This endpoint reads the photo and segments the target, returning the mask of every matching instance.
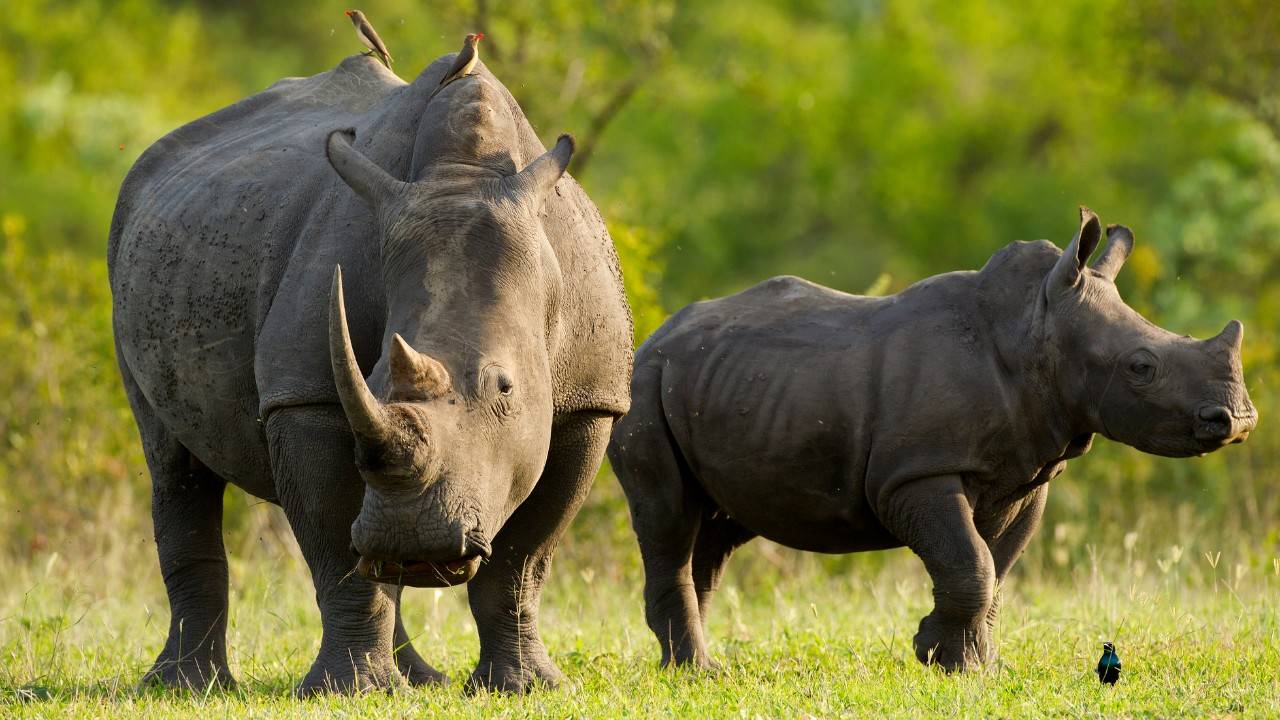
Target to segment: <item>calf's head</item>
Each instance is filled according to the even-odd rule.
[[[1044,309],[1043,334],[1060,392],[1089,429],[1153,454],[1177,457],[1203,454],[1232,443],[1243,442],[1256,424],[1257,413],[1246,391],[1241,363],[1242,323],[1233,319],[1217,336],[1203,341],[1170,332],[1149,322],[1123,302],[1113,281],[1135,243],[1131,231],[1116,224],[1105,229],[1105,247],[1092,265],[1087,262],[1104,237],[1104,232],[1097,215],[1082,207],[1080,230],[1043,280],[1041,301]]]
[[[560,283],[559,268],[537,214],[571,159],[574,144],[568,135],[518,173],[503,173],[495,160],[446,164],[426,181],[398,182],[350,145],[348,134],[335,131],[326,142],[329,160],[342,179],[371,206],[378,221],[387,316],[380,357],[367,383],[356,362],[346,318],[341,267],[334,271],[329,314],[330,357],[339,398],[356,440],[356,463],[367,485],[361,511],[352,527],[352,544],[362,574],[378,581],[427,586],[453,585],[470,579],[488,554],[493,535],[531,491],[542,470],[549,444],[552,410],[549,338],[554,331]]]

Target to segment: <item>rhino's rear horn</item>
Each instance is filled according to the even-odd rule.
[[[391,383],[391,401],[424,401],[440,397],[448,393],[451,387],[451,379],[445,367],[429,355],[417,352],[396,332],[391,342],[389,367]]]
[[[332,282],[329,315],[329,345],[331,364],[338,396],[349,423],[358,442],[367,445],[378,445],[388,442],[395,434],[395,426],[384,406],[371,392],[357,363],[348,328],[344,301],[341,266],[336,266]]]

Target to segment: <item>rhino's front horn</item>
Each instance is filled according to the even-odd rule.
[[[1243,324],[1237,320],[1231,320],[1219,334],[1206,341],[1211,347],[1222,352],[1238,354],[1242,348]]]
[[[331,363],[337,391],[342,407],[357,440],[367,444],[380,444],[390,439],[394,432],[394,426],[381,402],[370,391],[357,363],[349,334],[345,310],[341,266],[336,266],[332,282],[329,317],[329,344]]]

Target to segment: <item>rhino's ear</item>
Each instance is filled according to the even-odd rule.
[[[506,180],[514,195],[531,205],[535,211],[541,207],[545,199],[567,168],[575,149],[575,142],[570,134],[561,134],[554,147],[533,161],[520,172]]]
[[[1072,287],[1077,284],[1089,258],[1097,247],[1102,235],[1102,229],[1100,221],[1095,213],[1086,207],[1080,206],[1080,226],[1077,233],[1051,271],[1051,280],[1057,287]]]
[[[326,140],[326,155],[331,165],[343,180],[349,186],[372,207],[376,209],[389,199],[401,193],[407,184],[392,177],[364,155],[352,147],[351,142],[355,136],[354,128],[331,131]]]
[[[1127,227],[1113,224],[1108,226],[1106,230],[1107,242],[1099,257],[1091,267],[1098,272],[1114,282],[1123,264],[1133,249],[1134,237],[1132,233]]]

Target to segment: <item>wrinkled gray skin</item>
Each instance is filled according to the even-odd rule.
[[[590,489],[614,420],[628,409],[631,327],[612,243],[594,204],[564,171],[574,147],[565,136],[546,154],[512,96],[484,67],[426,102],[453,58],[449,55],[407,85],[369,57],[354,57],[315,77],[283,80],[266,91],[176,130],[145,152],[124,182],[111,231],[109,255],[118,359],[152,474],[155,535],[172,613],[168,641],[146,679],[179,686],[232,683],[226,662],[227,568],[220,529],[225,482],[283,506],[313,576],[324,631],[318,656],[297,689],[302,694],[328,689],[347,691],[442,681],[410,645],[398,611],[400,584],[436,586],[466,582],[480,637],[480,658],[468,686],[516,691],[561,678],[537,633],[539,595],[556,543]]]
[[[921,558],[933,581],[934,609],[920,624],[914,643],[917,658],[951,670],[993,661],[991,629],[997,614],[997,589],[1039,525],[1050,479],[1089,448],[1095,432],[1147,452],[1177,457],[1203,454],[1245,438],[1258,417],[1245,391],[1240,360],[1241,324],[1233,320],[1219,336],[1202,342],[1155,327],[1122,302],[1113,280],[1133,244],[1127,228],[1108,227],[1106,247],[1091,268],[1086,262],[1103,236],[1097,217],[1083,209],[1081,230],[1064,253],[1047,241],[1011,244],[995,254],[982,270],[929,277],[890,298],[854,297],[792,277],[776,277],[731,297],[694,304],[674,315],[638,351],[632,386],[633,408],[614,431],[608,454],[627,496],[644,561],[646,618],[662,645],[662,662],[709,666],[703,631],[708,605],[732,550],[758,535],[798,549],[836,554],[908,546]]]

